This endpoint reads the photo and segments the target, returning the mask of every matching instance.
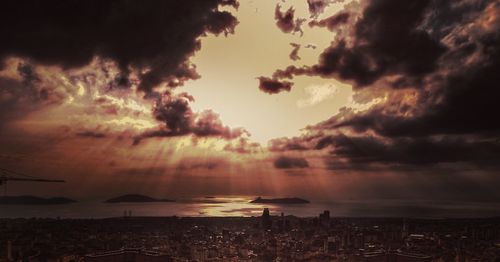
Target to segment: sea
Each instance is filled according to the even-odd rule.
[[[312,201],[308,204],[253,204],[250,197],[232,196],[211,196],[176,200],[175,202],[120,203],[107,203],[100,201],[83,201],[74,203],[57,205],[0,205],[0,218],[71,218],[92,219],[128,216],[156,216],[165,217],[169,216],[190,217],[210,216],[215,217],[242,216],[249,217],[261,215],[264,208],[268,208],[272,215],[291,215],[299,217],[316,217],[327,209],[332,217],[401,217],[424,218],[471,218],[500,216],[500,202],[464,202],[442,201],[376,200],[362,200]]]

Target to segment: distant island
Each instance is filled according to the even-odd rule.
[[[304,199],[293,197],[295,198],[279,198],[267,199],[259,197],[258,197],[254,200],[250,201],[250,203],[270,204],[306,204],[311,202],[309,201]]]
[[[75,200],[63,197],[44,198],[28,195],[25,195],[21,196],[1,196],[0,199],[0,204],[3,205],[55,205],[68,204],[77,202]]]
[[[175,200],[165,199],[157,199],[147,196],[136,194],[126,194],[128,195],[124,195],[106,200],[105,203],[129,203],[134,202],[132,203],[152,202],[175,202]]]

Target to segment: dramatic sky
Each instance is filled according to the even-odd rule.
[[[325,200],[389,200],[499,202],[500,196],[500,1],[462,0],[447,1],[433,0],[343,0],[185,0],[181,1],[89,0],[17,0],[0,3],[0,167],[39,177],[65,179],[66,184],[10,183],[8,189],[11,194],[63,195],[83,199],[107,197],[122,193],[141,193],[161,197],[224,195],[296,196]]]

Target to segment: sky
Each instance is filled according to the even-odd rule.
[[[36,177],[64,179],[65,184],[9,183],[7,193],[17,195],[65,196],[81,199],[98,199],[126,193],[139,193],[159,197],[203,196],[207,195],[297,197],[326,201],[348,200],[363,201],[457,201],[477,203],[500,203],[500,126],[498,105],[500,73],[500,1],[461,0],[457,1],[399,0],[278,0],[99,1],[18,0],[1,3],[0,20],[0,167]]]

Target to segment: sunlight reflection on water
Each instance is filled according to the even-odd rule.
[[[500,216],[500,203],[485,203],[469,202],[471,203],[424,201],[413,202],[403,201],[347,201],[313,202],[309,204],[276,205],[272,204],[253,204],[249,202],[254,198],[246,197],[201,197],[189,199],[180,199],[175,202],[129,203],[80,202],[66,205],[48,205],[43,206],[29,205],[0,205],[0,217],[7,218],[25,217],[23,218],[39,217],[88,218],[120,217],[124,215],[124,211],[131,211],[132,216],[260,216],[264,208],[269,208],[272,215],[279,215],[283,212],[287,215],[293,215],[301,217],[309,217],[316,216],[324,210],[330,210],[332,216],[350,216],[397,217],[401,216],[422,217],[477,217]]]

